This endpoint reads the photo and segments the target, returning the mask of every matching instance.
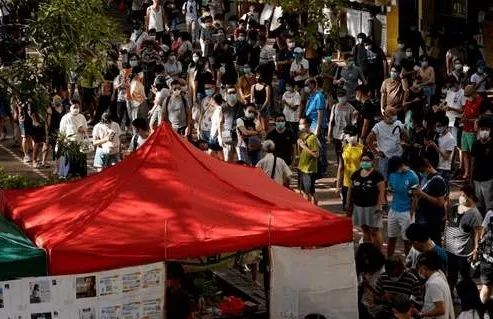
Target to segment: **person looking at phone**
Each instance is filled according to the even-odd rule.
[[[419,180],[417,174],[407,166],[399,156],[395,156],[389,159],[388,168],[389,166],[389,176],[388,185],[393,195],[388,216],[388,237],[387,256],[389,257],[394,254],[396,242],[400,236],[404,242],[405,254],[407,255],[410,249],[411,245],[406,236],[405,232],[414,218],[412,209],[412,190],[416,188],[419,184]]]
[[[102,114],[100,122],[94,126],[92,134],[93,139],[93,143],[96,148],[94,160],[94,166],[98,172],[103,170],[105,168],[114,165],[120,161],[120,146],[121,148],[120,138],[121,132],[118,123],[111,121],[111,116],[109,112],[106,112]]]

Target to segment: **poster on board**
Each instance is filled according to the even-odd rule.
[[[165,275],[165,263],[155,263],[147,265],[125,268],[108,271],[74,275],[28,278],[11,281],[0,282],[0,319],[143,319],[161,319],[164,313]]]

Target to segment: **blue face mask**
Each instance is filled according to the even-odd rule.
[[[287,123],[283,122],[276,122],[275,125],[276,125],[276,129],[281,130],[283,130],[285,128],[285,124]]]
[[[208,96],[212,96],[214,92],[214,90],[212,89],[205,89],[205,95]]]

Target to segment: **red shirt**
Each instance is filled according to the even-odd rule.
[[[474,120],[476,120],[479,116],[479,109],[482,102],[482,97],[478,95],[473,101],[468,100],[467,99],[464,107],[463,120],[464,125],[463,127],[463,131],[466,132],[475,132],[474,124]]]

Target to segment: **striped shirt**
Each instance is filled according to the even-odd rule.
[[[390,276],[386,272],[381,275],[377,281],[375,288],[376,295],[380,297],[384,296],[385,294],[398,295],[404,295],[408,297],[414,296],[414,300],[418,301],[422,301],[423,295],[422,287],[419,282],[416,276],[410,272],[404,271],[400,277],[396,280],[392,280]],[[384,306],[390,310],[391,306],[392,305],[384,303]]]
[[[476,207],[468,209],[461,214],[458,211],[458,206],[454,206],[451,210],[449,218],[445,228],[445,242],[444,246],[445,250],[457,256],[467,256],[474,250],[474,242],[475,228],[480,227],[482,223],[482,217],[479,211]]]

